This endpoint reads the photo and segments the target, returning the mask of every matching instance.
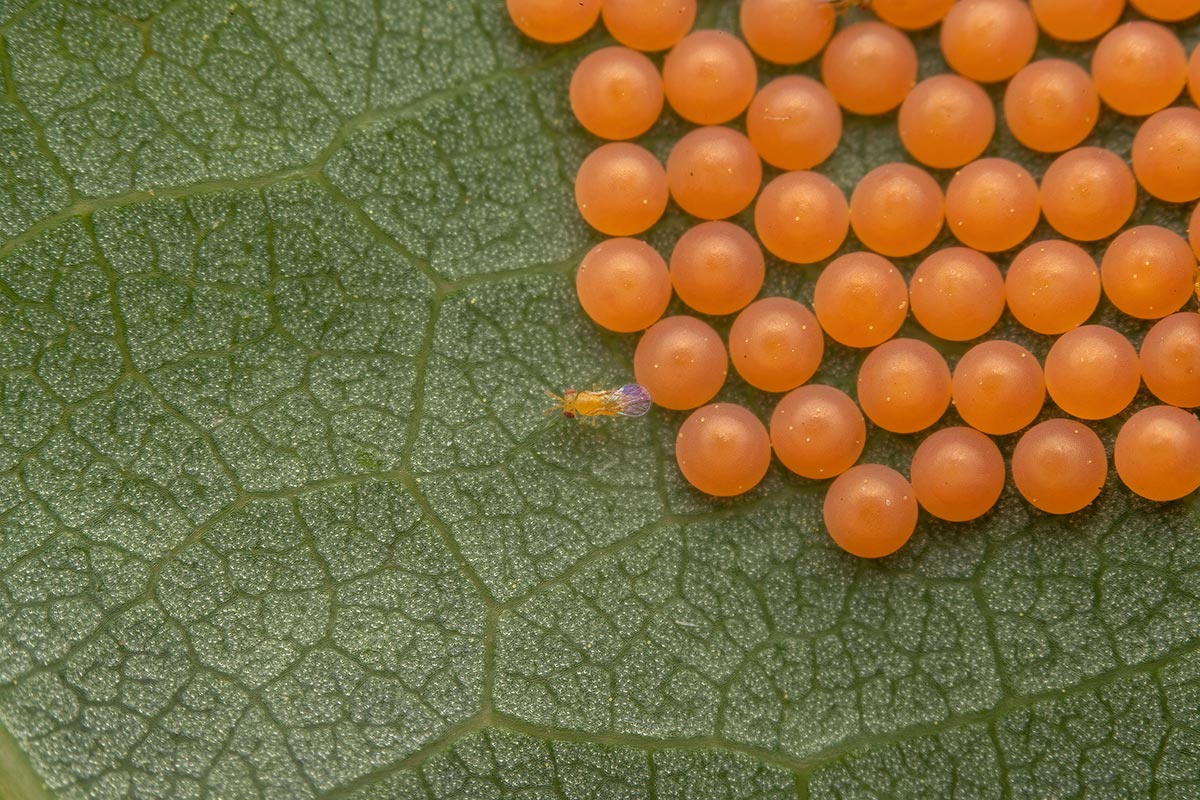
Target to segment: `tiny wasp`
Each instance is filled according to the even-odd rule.
[[[566,389],[561,397],[547,390],[546,395],[556,400],[556,405],[547,410],[547,414],[561,410],[564,417],[585,419],[596,425],[600,417],[613,416],[641,416],[647,413],[651,404],[649,392],[639,384],[632,383],[613,389],[602,389],[578,391],[572,388]]]

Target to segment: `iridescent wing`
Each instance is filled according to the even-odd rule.
[[[641,385],[633,383],[616,388],[607,394],[609,398],[605,405],[610,404],[616,414],[624,416],[641,416],[647,413],[651,405],[650,393]]]

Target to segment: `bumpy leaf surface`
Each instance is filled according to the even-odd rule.
[[[543,419],[544,389],[628,380],[633,338],[603,334],[583,317],[572,294],[573,266],[597,238],[574,213],[571,176],[594,142],[572,120],[565,92],[573,64],[607,39],[601,30],[567,47],[541,47],[517,35],[498,0],[222,0],[0,0],[0,796],[16,798],[261,799],[523,798],[1196,797],[1200,757],[1200,512],[1195,498],[1163,506],[1137,500],[1114,481],[1093,508],[1061,520],[1033,512],[1010,488],[984,521],[952,527],[924,517],[912,542],[893,558],[862,562],[835,549],[821,527],[821,487],[773,468],[760,488],[732,502],[703,498],[681,481],[671,451],[681,414],[660,411],[592,429]],[[902,157],[892,118],[849,118],[843,147],[822,169],[847,190],[870,167]],[[816,270],[771,262],[767,290],[810,301]],[[917,439],[872,432],[866,457],[905,468]],[[830,345],[818,379],[849,388],[862,354]],[[1105,112],[1093,140],[1127,155],[1135,123]],[[1183,230],[1187,209],[1143,200],[1137,217]],[[990,153],[1019,159],[1039,176],[1049,159],[1023,151],[1001,129]],[[700,25],[735,28],[737,3],[702,0]],[[772,401],[733,379],[721,395],[768,416]],[[686,127],[669,115],[643,140],[661,155]],[[925,75],[942,70],[933,31],[915,35]],[[649,236],[665,253],[687,221],[674,211]],[[997,331],[1044,355],[1050,343],[1005,321]],[[1097,317],[1139,341],[1146,327],[1104,308]],[[1041,52],[1086,62],[1090,47],[1043,44]],[[1175,27],[1190,49],[1200,38],[1196,18]],[[1110,448],[1119,419],[1096,426]],[[951,362],[966,348],[940,344]]]

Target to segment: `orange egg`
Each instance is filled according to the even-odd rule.
[[[559,43],[573,40],[587,33],[594,25],[601,11],[601,0],[506,0],[508,13],[515,25],[526,35],[536,40],[548,43]]]
[[[1132,156],[1133,171],[1142,187],[1151,195],[1173,203],[1188,202],[1200,198],[1200,109],[1178,106],[1159,111],[1146,119],[1139,129],[1133,141]]]
[[[765,426],[747,409],[731,403],[716,403],[695,410],[681,426],[677,435],[675,449],[676,460],[683,475],[694,487],[707,494],[724,497],[739,495],[751,489],[761,481],[769,467],[771,455],[770,441]]]
[[[777,405],[770,421],[770,436],[775,454],[790,471],[807,478],[819,479],[833,477],[850,468],[861,454],[865,441],[865,421],[859,408],[849,396],[834,387],[816,384],[808,384],[795,389],[783,397]]]
[[[636,239],[616,238],[598,244],[583,258],[576,276],[577,295],[586,313],[599,325],[618,332],[630,332],[644,329],[656,322],[666,309],[671,295],[671,282],[664,259],[649,245]]]
[[[899,28],[910,30],[917,30],[929,27],[939,22],[951,9],[956,0],[872,0],[871,9],[881,20]]]
[[[1006,87],[1003,104],[1005,123],[1015,138],[1026,147],[1043,152],[1060,152],[1080,144],[1091,132],[1098,120],[1100,101],[1091,77],[1085,70],[1072,62],[1062,59],[1044,59],[1032,62],[1018,71]]]
[[[840,105],[853,113],[869,115],[883,114],[899,106],[915,82],[918,68],[916,51],[910,39],[891,26],[880,22],[868,21],[851,24],[835,34],[824,51],[821,64],[822,81]]]
[[[1051,419],[1036,425],[1023,434],[1013,451],[1011,466],[1014,483],[1022,496],[1038,509],[1052,514],[1069,514],[1083,509],[1098,496],[1105,483],[1108,467],[1104,446],[1097,435],[1083,423],[1067,419]]]
[[[1038,186],[1027,170],[1012,161],[998,158],[985,158],[970,163],[956,173],[946,189],[946,217],[948,229],[966,246],[987,252],[1003,251],[1019,244],[1031,234],[1040,216]]]
[[[1196,257],[1200,260],[1200,202],[1194,207],[1189,219],[1188,228],[1188,234],[1189,242]],[[1197,289],[1198,294],[1200,294],[1200,284],[1198,284]]]
[[[809,169],[822,162],[832,154],[838,145],[842,131],[841,111],[829,91],[818,82],[805,76],[790,75],[775,79],[760,89],[751,103],[746,116],[747,135],[762,159],[775,166],[787,170]]]
[[[757,68],[750,50],[736,36],[717,30],[701,30],[688,35],[667,54],[662,69],[666,99],[674,110],[686,120],[703,125],[715,125],[729,121],[746,109],[754,95],[757,81]]]
[[[1150,18],[1162,21],[1181,21],[1200,12],[1200,0],[1130,0],[1131,5],[1140,13]]]
[[[835,14],[833,4],[816,0],[742,0],[739,13],[742,34],[750,48],[765,60],[781,64],[798,64],[816,56],[829,40],[834,30]]]
[[[1005,276],[1006,303],[1015,318],[1028,329],[1043,334],[1063,333],[1086,322],[1097,307],[1101,294],[1100,274],[1094,259],[1077,244],[1061,240],[1044,240],[1029,245],[1014,257]]]
[[[1185,497],[1200,487],[1200,422],[1195,415],[1172,406],[1153,406],[1137,412],[1123,424],[1114,444],[1114,463],[1120,479],[1136,494],[1158,502],[1165,502]]]
[[[748,206],[758,193],[762,178],[762,164],[751,142],[740,132],[722,126],[710,126],[693,130],[678,140],[669,155],[666,167],[667,180],[671,196],[682,209],[702,219],[722,219],[738,213]]]
[[[1192,312],[1180,312],[1160,319],[1147,333],[1142,343],[1139,355],[1143,380],[1150,391],[1164,403],[1185,408],[1200,408],[1200,314]]]
[[[959,167],[979,157],[991,142],[995,127],[995,114],[992,101],[978,84],[957,75],[943,74],[928,78],[914,86],[902,103],[898,119],[899,136],[906,150],[920,163],[936,168]]]
[[[1179,39],[1169,28],[1154,22],[1133,21],[1113,29],[1099,42],[1092,56],[1091,72],[1097,91],[1104,102],[1120,113],[1137,116],[1147,115],[1166,107],[1176,99],[1186,84],[1187,74],[1187,56]]]
[[[673,316],[662,319],[649,328],[640,339],[634,354],[634,370],[636,381],[648,390],[655,404],[664,408],[679,410],[695,408],[711,400],[724,384],[728,369],[728,359],[725,347],[718,333],[705,322],[689,316]]]
[[[994,506],[1003,489],[1005,477],[1005,461],[996,445],[986,436],[973,429],[964,427],[948,427],[935,432],[922,441],[914,454],[910,469],[912,486],[918,503],[930,514],[944,520],[960,522],[979,518]]]
[[[1004,280],[995,262],[981,252],[962,247],[951,247],[936,251],[923,260],[911,276],[909,290],[911,310],[919,323],[929,332],[940,338],[955,341],[966,341],[983,335],[998,322],[1004,310],[1005,294]]]
[[[912,433],[929,427],[939,420],[950,403],[952,389],[950,371],[942,355],[931,346],[920,340],[897,338],[876,347],[861,364],[857,382],[859,403],[867,417],[883,429],[898,433]]]
[[[617,41],[633,49],[652,52],[664,50],[676,44],[691,30],[697,11],[696,0],[603,0],[602,16],[605,26]]]
[[[961,358],[955,368],[952,380],[953,402],[960,415],[971,427],[988,434],[999,435],[1014,433],[1032,422],[1042,410],[1046,393],[1042,369],[1031,352],[1012,342],[992,339],[975,346]]]
[[[1044,377],[1047,391],[1058,406],[1067,413],[1083,419],[1096,420],[1108,418],[1125,409],[1135,396],[1140,385],[1140,363],[1133,345],[1120,333],[1110,328],[1098,325],[1084,325],[1063,333],[1050,349],[1044,363]]]
[[[600,146],[585,158],[576,175],[575,196],[578,209],[586,222],[600,232],[614,236],[629,236],[643,232],[659,220],[666,208],[668,197],[666,173],[661,163],[647,150],[637,145],[624,142],[614,142]]]
[[[851,468],[837,477],[827,491],[823,506],[823,517],[829,534],[843,550],[860,557],[877,558],[892,554],[907,542],[915,530],[918,514],[918,506],[912,486],[900,473],[886,466],[875,464],[863,464]]]
[[[1113,235],[1127,222],[1136,205],[1137,188],[1133,173],[1123,159],[1107,148],[1095,147],[1079,147],[1062,154],[1046,170],[1042,179],[1039,195],[1043,213],[1048,223],[1064,236],[1081,241],[1093,241]]]
[[[706,314],[721,315],[737,311],[752,301],[761,288],[765,274],[765,260],[761,249],[751,234],[738,225],[723,221],[701,223],[692,227],[677,240],[670,259],[671,281],[681,300],[696,311]]]
[[[851,347],[873,347],[887,341],[899,330],[905,319],[908,307],[908,291],[903,277],[893,264],[875,253],[851,252],[837,258],[824,268],[816,282],[813,303],[815,312],[822,327],[834,340]]]
[[[860,241],[870,249],[887,256],[906,256],[920,251],[932,243],[942,228],[945,208],[943,194],[936,181],[922,169],[906,163],[890,163],[874,168],[859,181],[851,196],[849,208],[851,225]]]
[[[941,49],[949,66],[967,78],[986,83],[1001,81],[1011,77],[1031,59],[1036,48],[1038,33],[1037,25],[1029,6],[1021,0],[960,0],[950,10],[943,21],[940,32]]]
[[[1051,37],[1065,41],[1084,41],[1098,37],[1113,26],[1120,17],[1125,7],[1125,0],[1031,0],[1031,7],[1039,26]]]
[[[736,318],[729,332],[729,354],[735,369],[751,385],[768,392],[781,392],[793,389],[811,378],[821,362],[824,346],[821,330],[814,315],[802,304],[785,297],[768,297],[750,304]]]
[[[1178,234],[1162,226],[1142,225],[1125,230],[1110,243],[1101,261],[1100,270],[1104,293],[1115,306],[1127,314],[1142,319],[1158,319],[1179,310],[1192,296],[1195,288],[1196,259],[1187,242]]]
[[[808,171],[785,172],[767,184],[759,195],[754,211],[755,226],[760,240],[769,251],[783,260],[801,264],[815,263],[829,257],[841,246],[849,230],[849,209],[844,195],[839,188],[823,175]]]
[[[662,80],[653,62],[640,53],[623,47],[609,47],[595,51],[584,58],[573,73],[569,89],[569,97],[573,112],[579,121],[589,132],[606,139],[628,139],[641,135],[658,120],[663,104]]]

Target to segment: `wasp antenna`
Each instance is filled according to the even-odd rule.
[[[546,389],[545,395],[556,401],[555,405],[545,410],[543,415],[549,415],[557,412],[563,409],[565,405],[565,398],[554,393]]]

